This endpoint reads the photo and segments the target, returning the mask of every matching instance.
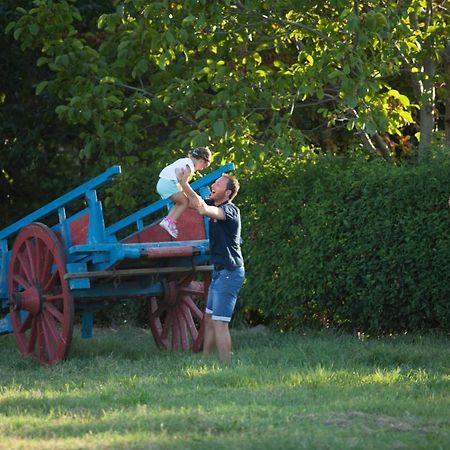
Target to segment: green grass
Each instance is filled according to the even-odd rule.
[[[198,355],[162,352],[157,350],[147,329],[124,328],[117,331],[97,330],[93,340],[82,340],[76,331],[69,360],[50,367],[42,367],[18,354],[13,336],[0,336],[0,449],[314,449],[450,449],[450,347],[448,338],[409,336],[362,340],[352,336],[328,332],[284,335],[265,331],[233,330],[234,353],[231,365],[222,367],[215,358],[204,360]]]

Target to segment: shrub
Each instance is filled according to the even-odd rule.
[[[311,161],[293,160],[274,160],[260,173],[245,182],[238,198],[242,213],[247,279],[240,296],[241,313],[251,320],[255,317],[284,329],[296,328],[307,325],[336,326],[353,331],[361,331],[379,334],[412,331],[437,330],[448,331],[450,322],[450,239],[449,232],[450,158],[435,160],[420,166],[395,166],[385,163],[334,157]]]

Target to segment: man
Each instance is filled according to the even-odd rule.
[[[208,356],[217,348],[220,361],[227,362],[231,360],[231,338],[229,330],[229,325],[234,309],[238,293],[242,286],[245,274],[244,265],[240,244],[241,238],[241,227],[240,212],[237,206],[231,202],[239,191],[239,184],[236,178],[228,174],[224,174],[212,184],[210,198],[205,201],[200,198],[191,199],[191,203],[201,215],[209,217],[210,258],[214,267],[211,284],[209,288],[205,320],[205,333],[203,351],[203,355]],[[182,176],[181,185],[184,191],[188,192],[187,182],[186,178]]]

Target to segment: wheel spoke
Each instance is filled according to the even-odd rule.
[[[44,335],[43,330],[42,321],[40,317],[39,316],[36,320],[37,324],[37,331],[38,351],[38,357],[39,361],[44,362],[45,360],[45,348]]]
[[[53,361],[55,356],[55,351],[57,347],[56,343],[57,339],[54,335],[56,329],[50,323],[47,319],[44,313],[41,317],[42,334],[44,338],[43,340],[49,361]]]
[[[193,296],[202,296],[204,292],[203,285],[203,283],[195,282],[191,282],[189,285],[182,289],[181,290],[182,293],[187,294]]]
[[[197,306],[192,299],[188,296],[184,296],[183,298],[185,302],[196,318],[200,320],[203,318],[203,313]]]
[[[33,279],[28,262],[23,256],[20,252],[17,254],[17,258],[20,263],[20,268],[27,280],[29,284],[33,284]]]
[[[17,286],[19,286],[23,288],[25,290],[29,289],[31,286],[31,284],[27,281],[19,274],[14,274],[12,275],[14,283],[17,283]]]
[[[35,242],[30,239],[29,239],[25,241],[26,252],[28,257],[30,272],[31,270],[32,280],[34,283],[37,279],[36,277],[35,266],[36,263],[35,258],[35,247],[34,243]]]
[[[37,334],[38,332],[37,321],[35,318],[33,321],[32,319],[31,329],[28,342],[27,350],[27,354],[32,354],[34,350],[36,343]]]
[[[156,299],[154,305],[155,305],[155,309],[153,311],[153,307],[152,305],[151,317],[155,318],[158,317],[160,317],[164,312],[165,310],[166,309],[161,306],[163,305],[158,305],[158,303]]]
[[[42,269],[42,253],[44,246],[44,242],[40,239],[36,239],[32,241],[34,249],[32,262],[33,270],[35,277],[36,282],[40,282],[40,272]]]
[[[52,348],[52,357],[49,353],[49,359],[51,360],[57,356],[57,352],[59,344],[64,341],[63,337],[62,337],[57,324],[54,317],[48,312],[44,310],[43,317],[43,326],[47,344],[47,348]]]
[[[192,274],[188,274],[184,276],[176,282],[178,290],[179,291],[185,288],[189,285],[192,280],[193,277]]]
[[[48,292],[51,291],[56,282],[58,278],[59,273],[56,269],[55,272],[53,272],[47,281],[44,287],[44,292]]]
[[[181,311],[184,317],[185,322],[188,329],[193,340],[197,339],[198,333],[198,332],[192,317],[192,315],[189,308],[183,303],[180,306]],[[183,301],[184,303],[184,298]]]
[[[28,313],[28,314],[26,318],[21,325],[18,332],[22,334],[29,329],[32,323],[32,315]]]
[[[164,322],[162,331],[161,335],[162,339],[166,340],[168,336],[169,332],[173,322],[173,315],[172,311],[168,311],[165,322]]]
[[[172,311],[172,315],[174,316],[174,319],[172,323],[172,350],[176,352],[179,348],[180,332],[180,327],[177,315],[175,311]]]
[[[54,302],[58,300],[63,300],[64,298],[64,294],[60,293],[61,294],[45,295],[45,301],[48,302]]]
[[[46,303],[46,311],[60,323],[62,324],[63,322],[64,317],[62,312],[52,304],[50,303]]]
[[[59,340],[60,337],[57,329],[57,325],[55,321],[55,317],[47,310],[44,310],[41,316],[42,318],[43,328],[46,334],[47,334],[55,341]]]
[[[188,350],[189,346],[188,331],[186,322],[185,318],[181,309],[181,307],[177,307],[177,316],[179,327],[180,333],[180,337],[182,350],[186,352]]]
[[[45,285],[46,283],[47,278],[51,276],[51,269],[53,262],[53,258],[51,253],[48,248],[44,248],[43,251],[45,253],[43,257],[43,261],[41,269],[39,275],[39,279],[41,283],[41,285]]]

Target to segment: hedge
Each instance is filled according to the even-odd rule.
[[[298,160],[274,160],[260,173],[242,183],[242,190],[237,199],[243,218],[243,247],[246,263],[247,278],[239,300],[240,310],[250,322],[262,321],[286,329],[297,329],[305,326],[338,327],[351,331],[380,334],[438,330],[446,332],[450,331],[450,236],[449,232],[450,158],[440,158],[423,165],[396,166],[386,163],[335,157],[310,161]]]

